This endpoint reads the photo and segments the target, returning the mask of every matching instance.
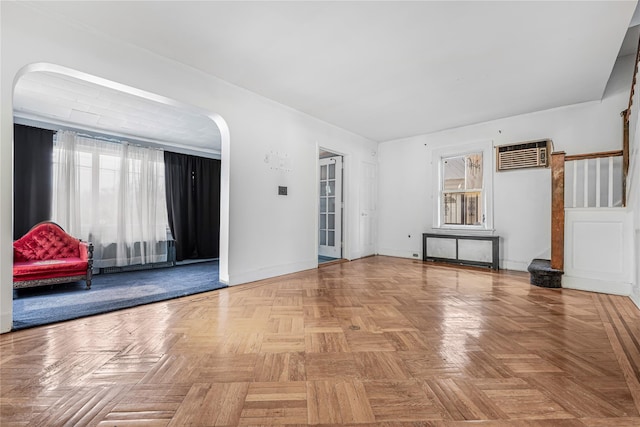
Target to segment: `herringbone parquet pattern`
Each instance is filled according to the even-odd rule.
[[[640,311],[626,298],[566,290],[543,289],[530,286],[526,274],[457,268],[388,257],[373,257],[259,282],[89,318],[0,335],[0,425],[4,426],[119,426],[346,425],[460,426],[472,421],[474,426],[640,426]]]

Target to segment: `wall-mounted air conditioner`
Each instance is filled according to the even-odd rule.
[[[540,140],[534,141],[496,146],[497,171],[502,171],[525,168],[544,167],[549,167],[549,157],[551,149],[551,140]]]

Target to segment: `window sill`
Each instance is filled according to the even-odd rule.
[[[464,233],[472,235],[480,235],[478,236],[487,235],[493,235],[496,230],[494,229],[475,227],[471,226],[467,227],[445,226],[438,227],[432,227],[432,231],[435,233],[450,233],[448,232]]]

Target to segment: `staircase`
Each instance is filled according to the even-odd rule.
[[[551,267],[551,261],[546,259],[534,259],[528,267],[528,270],[530,274],[530,283],[539,287],[556,288],[561,288],[561,279],[564,272],[562,270],[558,270]]]
[[[638,120],[638,111],[632,110],[638,66],[640,59],[640,41],[639,43],[628,106],[621,114],[623,121],[623,132],[622,149],[613,151],[568,155],[563,151],[551,153],[552,192],[551,245],[551,260],[534,259],[528,267],[531,284],[544,287],[562,287],[615,294],[630,295],[633,272],[633,228],[632,213],[626,209],[627,201],[630,141],[635,141],[635,136],[630,138],[630,129],[636,128],[629,123]]]

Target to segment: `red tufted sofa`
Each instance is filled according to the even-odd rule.
[[[69,235],[59,226],[52,222],[43,222],[36,225],[25,235],[14,242],[13,247],[14,258],[13,269],[13,288],[15,289],[85,280],[88,290],[91,286],[93,255],[93,247],[91,243],[84,242]]]

